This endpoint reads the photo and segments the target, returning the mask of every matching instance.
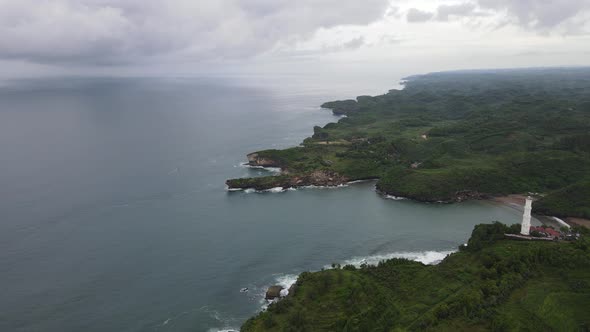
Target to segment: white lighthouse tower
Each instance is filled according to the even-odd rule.
[[[533,200],[529,195],[526,199],[526,200],[524,208],[524,212],[521,227],[521,234],[524,235],[528,236],[530,231],[531,221],[531,216],[532,204]]]

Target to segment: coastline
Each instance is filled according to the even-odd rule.
[[[574,224],[580,226],[587,227],[585,228],[590,228],[590,219],[579,218],[575,217],[568,217],[564,219],[566,223],[570,224],[570,225]]]
[[[226,181],[227,192],[238,192],[242,191],[251,192],[283,192],[289,190],[295,190],[299,188],[335,188],[344,187],[354,183],[369,181],[378,181],[378,178],[360,179],[352,179],[342,176],[335,172],[321,170],[317,170],[305,175],[298,175],[292,174],[276,161],[267,159],[262,163],[251,156],[257,156],[256,152],[248,155],[249,162],[241,164],[246,167],[264,169],[276,174],[268,176],[240,179],[231,179]],[[405,196],[380,190],[376,184],[375,189],[377,193],[385,199],[402,200],[408,199],[423,203],[429,203],[450,204],[473,200],[481,200],[502,205],[522,213],[527,195],[517,194],[512,194],[495,196],[471,191],[456,192],[454,199],[442,201],[436,201]],[[544,225],[558,229],[562,226],[551,215],[534,214],[535,218]],[[569,216],[562,219],[571,226],[582,226],[590,229],[590,219]]]
[[[429,266],[412,261],[404,257],[391,259],[376,265],[361,264],[360,266],[335,264],[320,271],[302,273],[285,298],[273,303],[264,311],[251,318],[242,325],[241,331],[270,331],[285,330],[294,326],[304,330],[333,331],[352,325],[357,330],[455,330],[493,330],[499,316],[501,320],[516,307],[526,306],[527,310],[546,320],[545,327],[554,320],[547,320],[537,308],[537,301],[522,301],[531,299],[526,294],[545,294],[541,301],[564,295],[577,299],[586,296],[587,289],[572,289],[563,284],[564,280],[577,280],[588,271],[587,254],[581,246],[573,246],[562,241],[514,241],[504,236],[514,231],[509,226],[499,223],[476,225],[466,245],[460,247],[458,251],[446,256],[440,263]],[[585,313],[585,302],[564,302],[557,310],[576,314],[570,326],[579,326],[588,319]],[[522,312],[516,310],[507,322],[517,329],[529,324],[527,320],[514,322]],[[491,294],[488,284],[502,289],[493,288]],[[493,294],[507,294],[502,297]],[[540,326],[535,322],[531,327]]]
[[[518,194],[509,194],[511,195],[497,196],[491,197],[483,200],[491,203],[504,206],[519,212],[520,213],[524,213],[524,207],[526,196]]]
[[[524,207],[526,196],[518,194],[509,194],[511,195],[499,196],[490,198],[484,200],[490,202],[503,205],[510,208],[518,211],[522,213],[524,211]],[[541,222],[544,226],[550,226],[554,228],[559,229],[561,226],[554,218],[553,216],[537,214],[533,214],[534,217]],[[571,226],[582,226],[590,229],[590,221],[589,219],[574,217],[566,217],[562,219]]]

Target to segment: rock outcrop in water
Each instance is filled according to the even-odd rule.
[[[269,287],[265,295],[265,299],[268,300],[273,300],[281,297],[281,292],[283,289],[283,287],[281,286],[276,285],[274,286]]]

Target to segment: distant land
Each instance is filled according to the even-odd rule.
[[[572,218],[586,224],[590,218],[590,68],[544,68],[540,69],[489,70],[444,72],[412,76],[404,79],[404,90],[392,90],[381,96],[360,96],[353,100],[327,102],[321,106],[343,117],[337,122],[314,128],[314,134],[297,147],[281,150],[264,150],[248,154],[248,165],[262,167],[279,167],[282,171],[279,175],[227,180],[230,190],[248,189],[265,190],[278,187],[333,186],[356,180],[377,179],[377,189],[383,194],[403,197],[426,202],[453,202],[514,194],[538,193],[543,197],[534,204],[535,213]]]

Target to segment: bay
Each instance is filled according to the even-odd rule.
[[[404,200],[389,200],[375,194],[373,181],[335,189],[304,189],[274,193],[226,192],[224,182],[226,178],[267,175],[268,171],[243,167],[246,153],[262,149],[295,146],[312,133],[313,126],[339,120],[318,105],[326,101],[382,92],[397,87],[397,80],[386,78],[349,80],[290,76],[286,77],[139,78],[58,78],[2,82],[0,89],[0,283],[4,291],[0,300],[0,331],[213,331],[238,328],[242,322],[263,308],[265,287],[278,283],[289,284],[301,271],[318,270],[332,263],[358,263],[392,257],[407,257],[427,262],[437,261],[466,241],[475,224],[496,220],[512,223],[520,221],[520,211],[486,202],[469,202],[451,205],[425,204]]]

